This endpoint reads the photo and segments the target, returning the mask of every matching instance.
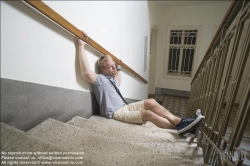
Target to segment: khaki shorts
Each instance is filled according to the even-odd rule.
[[[137,124],[141,124],[146,123],[142,121],[141,111],[144,110],[145,110],[144,105],[144,100],[137,102],[126,105],[114,113],[113,118],[113,119],[124,122]]]

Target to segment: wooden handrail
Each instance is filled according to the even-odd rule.
[[[88,36],[84,36],[82,32],[68,21],[65,19],[52,9],[41,1],[42,0],[24,0],[24,2],[25,2],[36,9],[61,26],[76,36],[81,39],[94,48],[103,54],[108,55],[110,55],[115,62],[124,68],[131,73],[136,77],[137,77],[145,83],[147,84],[148,82],[142,77],[132,69],[124,63],[121,63],[121,61],[105,49],[92,39]]]

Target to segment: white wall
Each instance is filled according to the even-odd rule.
[[[11,79],[30,82],[83,91],[92,91],[92,87],[87,82],[79,73],[79,65],[76,47],[76,38],[41,15],[26,5],[24,2],[14,1],[9,2],[1,1],[1,77]],[[147,80],[148,78],[148,72],[143,72],[144,42],[144,36],[149,36],[150,32],[150,22],[147,1],[70,1],[43,1],[50,7],[78,28],[84,30],[94,40],[130,67]],[[127,72],[123,72],[121,91],[124,97],[138,100],[147,98],[147,85]],[[91,48],[87,47],[87,54],[91,69],[95,70],[95,63],[100,54],[95,51]]]
[[[206,52],[215,33],[215,27],[217,28],[220,24],[232,1],[223,1],[220,3],[213,4],[212,0],[209,5],[185,6],[174,7],[170,7],[162,8],[160,23],[160,26],[158,32],[158,40],[156,72],[157,73],[155,81],[155,85],[156,87],[172,89],[187,91],[190,91],[190,86],[191,80],[170,79],[164,78],[163,79],[165,52],[167,27],[170,26],[180,25],[185,26],[195,25],[203,27],[201,37],[200,50],[199,48],[197,63],[194,67],[196,73],[196,71]]]
[[[153,1],[148,1],[149,13],[150,22],[152,26],[150,27],[154,28],[159,26],[160,25],[161,15],[162,11],[159,4]]]

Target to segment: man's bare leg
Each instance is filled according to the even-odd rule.
[[[193,118],[188,119],[184,118],[181,119],[181,118],[175,116],[153,99],[148,99],[144,101],[144,108],[147,110],[142,111],[142,116],[143,120],[147,120],[152,122],[159,127],[164,128],[173,129],[177,129],[177,133],[181,135],[195,130],[200,126],[203,121],[205,117],[200,115]]]
[[[149,110],[143,110],[142,109],[141,114],[143,121],[149,121],[153,123],[157,126],[161,128],[168,129],[176,129],[176,125],[172,123],[167,119],[160,116]]]
[[[161,117],[165,118],[169,121],[174,125],[175,125],[175,126],[179,124],[181,120],[181,118],[175,116],[166,109],[159,104],[158,102],[153,99],[146,99],[144,102],[144,106],[146,110],[150,110],[151,111],[157,115]]]

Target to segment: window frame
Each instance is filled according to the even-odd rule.
[[[203,26],[196,26],[198,25],[190,26],[180,26],[176,25],[178,26],[167,26],[166,29],[166,34],[165,41],[166,39],[165,46],[164,60],[163,67],[164,65],[163,72],[163,78],[171,79],[190,80],[190,81],[192,80],[195,73],[194,73],[197,69],[197,63],[199,55],[200,49],[201,38],[202,34]],[[197,31],[196,45],[194,45],[195,50],[193,60],[193,64],[191,74],[192,72],[191,77],[184,76],[168,75],[169,56],[170,46],[170,41],[171,35],[170,37],[171,30],[197,30],[198,32]],[[181,66],[182,61],[182,57],[183,53],[181,52],[180,56],[179,63]],[[178,71],[181,72],[181,71],[182,70]],[[179,67],[180,69],[180,65]]]

